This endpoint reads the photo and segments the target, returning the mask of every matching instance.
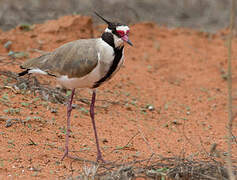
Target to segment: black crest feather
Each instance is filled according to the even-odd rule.
[[[112,23],[110,22],[103,17],[99,14],[97,12],[93,12],[104,21],[109,25]]]

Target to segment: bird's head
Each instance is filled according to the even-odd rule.
[[[123,42],[125,42],[132,46],[133,46],[132,42],[130,41],[128,35],[129,37],[129,30],[130,30],[128,26],[126,25],[125,25],[118,23],[111,22],[107,20],[100,15],[96,12],[94,13],[109,25],[108,26],[105,30],[105,32],[107,32],[113,34],[114,41],[115,47],[117,47],[123,45]]]

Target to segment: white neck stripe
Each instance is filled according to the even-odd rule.
[[[124,31],[125,32],[129,30],[129,27],[127,26],[120,26],[116,27],[116,30]]]

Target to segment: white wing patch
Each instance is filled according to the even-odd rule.
[[[37,68],[36,69],[32,69],[28,71],[28,73],[32,73],[41,74],[47,75],[47,73],[46,72],[41,70]]]

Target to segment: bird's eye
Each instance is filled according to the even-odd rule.
[[[123,32],[125,31],[117,30],[117,33],[122,37],[123,37],[125,33]]]

